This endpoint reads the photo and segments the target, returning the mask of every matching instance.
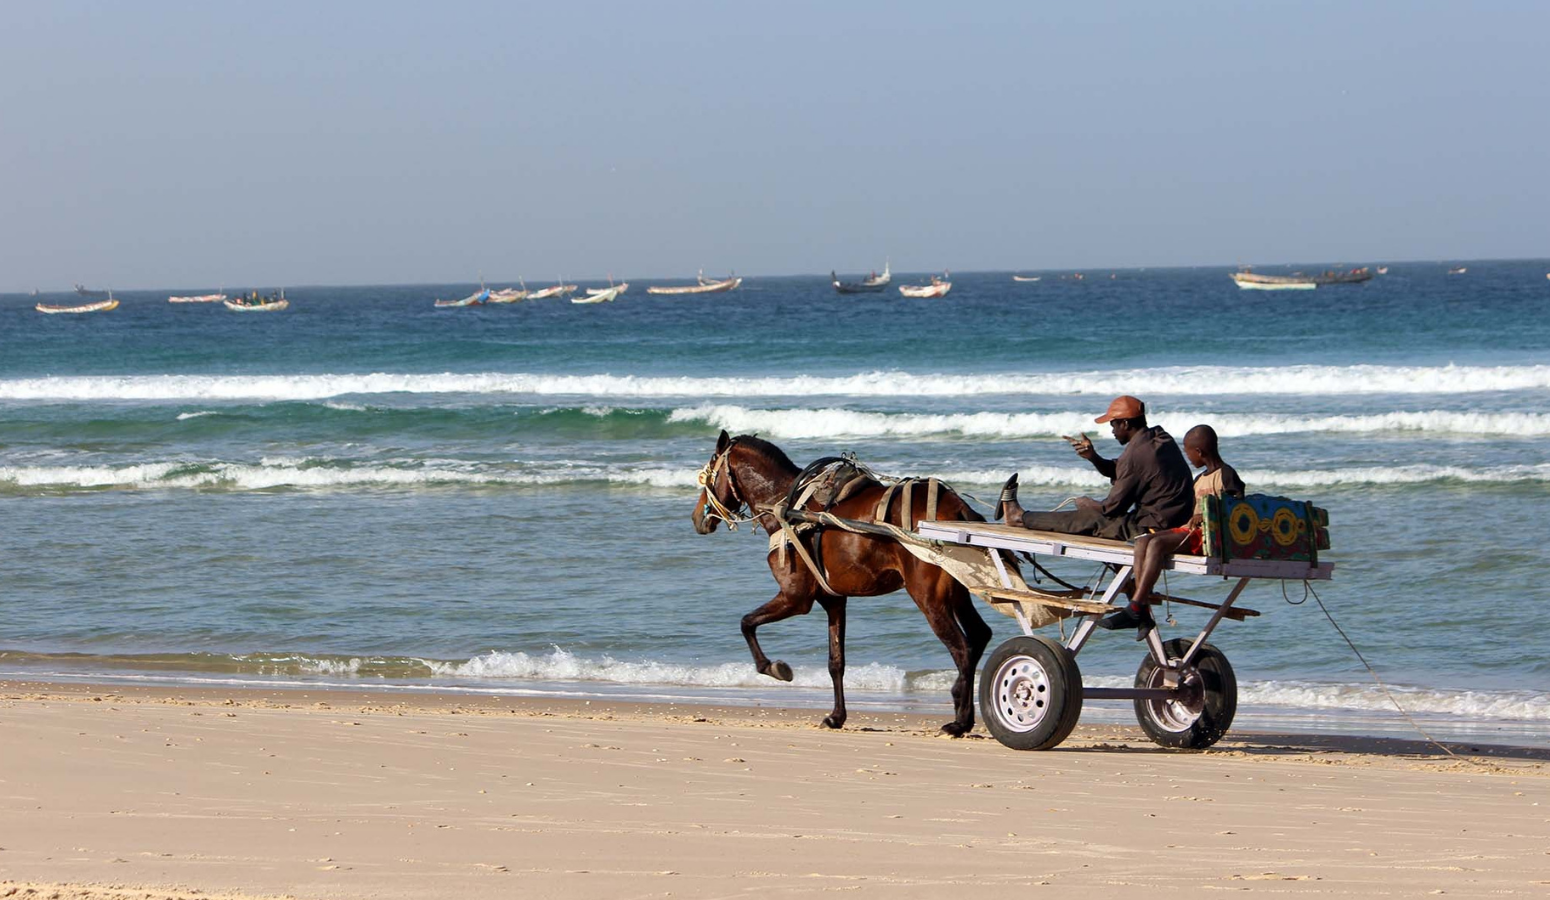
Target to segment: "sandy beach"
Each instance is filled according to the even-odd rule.
[[[1550,891],[1550,751],[1481,747],[1461,761],[1412,741],[1235,734],[1206,754],[1158,752],[1131,728],[1084,729],[1056,752],[1015,754],[982,734],[955,741],[934,735],[936,721],[908,715],[857,716],[843,733],[819,730],[813,710],[719,708],[380,694],[70,686],[12,683],[1,686],[0,897],[289,896],[304,897],[695,897],[848,895],[937,898],[957,889],[1008,897],[1042,887],[1097,896],[1188,896],[1215,889],[1344,896],[1542,896]]]

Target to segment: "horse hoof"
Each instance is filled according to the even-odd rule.
[[[844,718],[839,718],[833,715],[829,715],[824,718],[821,723],[823,727],[837,730],[843,728],[845,720]]]
[[[791,682],[794,677],[791,667],[784,661],[777,660],[771,663],[767,672],[765,673],[771,677],[784,682]]]
[[[956,722],[949,722],[941,727],[940,732],[954,738],[961,737],[970,730]]]

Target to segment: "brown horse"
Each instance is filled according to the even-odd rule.
[[[829,632],[828,665],[834,691],[834,708],[821,724],[841,729],[847,717],[843,688],[846,597],[883,595],[904,587],[926,618],[929,625],[951,654],[959,675],[951,690],[956,717],[941,729],[954,737],[970,732],[974,723],[973,676],[992,632],[978,613],[966,588],[940,568],[916,557],[894,540],[828,528],[818,537],[826,580],[836,593],[825,593],[809,568],[792,553],[769,552],[768,564],[780,589],[774,598],[742,618],[741,627],[759,673],[787,682],[793,678],[789,664],[766,657],[754,633],[760,625],[808,613],[816,601],[827,611]],[[719,521],[756,520],[771,534],[780,529],[769,509],[787,498],[800,469],[775,445],[747,434],[732,438],[722,430],[714,455],[702,473],[703,486],[691,518],[698,534],[713,533]],[[836,504],[830,511],[841,518],[870,519],[885,487],[874,483]],[[943,485],[938,502],[938,519],[983,521],[982,517],[955,493]],[[918,495],[901,521],[890,519],[908,529],[925,515],[926,498]]]

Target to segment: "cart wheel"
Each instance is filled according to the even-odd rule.
[[[1160,700],[1135,699],[1134,706],[1139,724],[1151,740],[1164,747],[1186,749],[1203,749],[1216,743],[1229,729],[1236,711],[1237,689],[1235,674],[1225,655],[1210,643],[1201,646],[1190,666],[1180,673],[1180,693],[1176,699]],[[1165,672],[1149,654],[1141,664],[1134,680],[1137,688],[1163,688]],[[1181,659],[1189,649],[1189,641],[1175,638],[1163,644],[1164,653],[1172,662]]]
[[[1020,636],[1002,643],[989,657],[982,670],[979,695],[980,711],[987,729],[1002,744],[1015,750],[1041,750],[1053,748],[1069,736],[1080,716],[1083,696],[1080,672],[1074,656],[1062,645],[1046,638]]]

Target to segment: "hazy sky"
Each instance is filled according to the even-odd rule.
[[[0,2],[0,290],[62,289],[77,281],[120,288],[496,280],[660,275],[865,271],[891,257],[896,270],[1023,268],[1550,256],[1550,3],[1158,2],[1130,3],[543,3],[520,4]]]

